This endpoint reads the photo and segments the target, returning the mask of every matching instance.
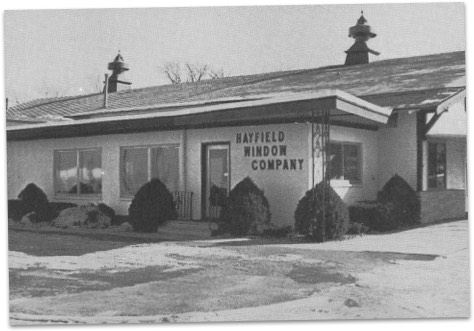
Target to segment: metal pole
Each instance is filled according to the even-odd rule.
[[[321,232],[322,242],[326,241],[325,240],[325,235],[326,213],[326,149],[327,145],[326,136],[326,108],[322,112],[322,153],[322,209]]]
[[[103,108],[107,108],[108,97],[108,93],[109,75],[107,74],[105,74],[104,89],[104,93]]]
[[[312,112],[311,129],[311,133],[312,161],[312,196],[311,207],[312,215],[314,215],[312,219],[311,228],[311,236],[315,237],[314,236],[314,226],[316,221],[314,203],[315,205],[315,188],[314,190],[315,184],[315,121],[314,110]]]
[[[331,111],[332,110],[328,109],[327,114],[327,133],[326,154],[326,171],[327,175],[326,181],[327,179],[327,185],[326,189],[328,198],[330,199],[329,194],[329,192],[331,185],[330,181],[331,177],[331,161],[330,156],[331,158],[330,137],[330,119]],[[326,240],[326,238],[323,239]]]

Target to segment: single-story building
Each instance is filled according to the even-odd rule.
[[[76,203],[107,203],[120,214],[127,214],[128,207],[136,191],[153,176],[161,179],[174,194],[182,218],[203,219],[215,216],[219,208],[215,194],[225,194],[243,178],[249,175],[265,193],[269,201],[273,223],[280,226],[294,224],[294,212],[298,201],[313,184],[322,180],[322,173],[326,170],[331,185],[347,204],[375,199],[378,191],[395,174],[402,176],[421,197],[423,222],[465,216],[467,194],[465,52],[455,52],[365,63],[245,76],[231,77],[195,82],[120,91],[104,89],[104,93],[38,100],[7,108],[7,124],[8,198],[15,198],[28,183],[34,183],[43,189],[51,201],[70,201]],[[325,149],[320,143],[324,133],[327,137],[329,170],[324,169],[321,159]]]

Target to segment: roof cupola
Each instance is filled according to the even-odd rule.
[[[363,14],[363,11],[361,11],[361,16],[357,21],[356,25],[349,28],[349,37],[355,39],[354,44],[346,51],[347,55],[345,65],[350,65],[365,64],[369,63],[369,58],[368,53],[379,55],[380,53],[370,49],[366,43],[369,39],[376,37],[376,34],[372,31],[370,26],[366,24],[367,21]]]
[[[132,83],[122,79],[118,79],[120,75],[129,70],[129,67],[127,63],[125,63],[123,58],[119,50],[118,54],[112,62],[108,63],[108,69],[112,71],[112,74],[109,79],[108,86],[108,92],[110,93],[118,91],[119,84],[127,85],[131,85]]]

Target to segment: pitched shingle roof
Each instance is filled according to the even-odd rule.
[[[465,52],[454,52],[433,55],[394,59],[374,62],[365,65],[345,66],[334,66],[311,69],[269,73],[245,76],[228,77],[219,79],[135,89],[109,94],[107,112],[120,109],[168,104],[208,101],[239,97],[244,98],[251,98],[263,95],[280,94],[286,92],[307,92],[325,89],[338,89],[359,97],[378,105],[401,109],[421,108],[434,106],[465,87]],[[102,93],[88,95],[36,100],[8,108],[7,115],[12,117],[23,116],[34,118],[40,118],[48,115],[59,116],[72,116],[85,113],[104,112]]]

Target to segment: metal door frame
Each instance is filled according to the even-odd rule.
[[[201,148],[201,219],[205,219],[208,218],[208,198],[207,194],[208,184],[209,179],[208,172],[210,167],[209,160],[210,162],[209,153],[210,147],[214,147],[221,146],[221,149],[227,149],[228,181],[228,192],[230,192],[231,180],[231,162],[230,158],[231,150],[230,141],[216,141],[214,142],[210,142],[202,143]]]

